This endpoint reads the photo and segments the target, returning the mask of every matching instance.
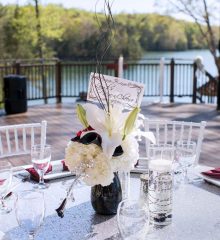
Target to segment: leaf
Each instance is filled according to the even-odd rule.
[[[84,108],[81,106],[83,105],[77,104],[76,113],[77,111],[77,116],[79,120],[86,129],[87,127],[88,129],[89,125],[86,118],[86,112]]]
[[[131,133],[134,127],[134,124],[136,120],[137,116],[140,111],[140,108],[139,107],[135,107],[130,113],[127,118],[125,124],[123,132],[123,140],[125,139],[127,135]]]

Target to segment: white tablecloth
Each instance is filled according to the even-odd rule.
[[[57,215],[55,210],[59,205],[62,199],[65,195],[65,188],[62,180],[55,182],[51,182],[50,187],[44,191],[46,204],[46,215],[43,226],[40,229],[35,240],[81,240],[85,239],[94,240],[104,240],[121,239],[118,232],[116,216],[102,216],[95,213],[90,203],[90,187],[84,186],[78,187],[74,190],[76,201],[74,202],[69,201],[65,213],[65,217],[61,219]],[[209,184],[202,181],[202,182],[187,185],[179,191],[174,191],[173,217],[173,221],[172,225],[161,230],[156,231],[155,234],[149,235],[147,239],[166,240],[220,240],[220,188]],[[19,228],[15,218],[14,211],[7,215],[0,215],[0,231],[4,231],[11,240],[20,240],[27,239],[27,235]],[[134,175],[131,180],[131,195],[138,198],[140,186],[139,175]],[[27,182],[21,184],[15,191],[31,189],[34,184]],[[68,182],[72,180],[64,180]]]

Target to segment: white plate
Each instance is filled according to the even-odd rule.
[[[65,172],[60,172],[54,173],[52,172],[45,175],[44,174],[44,179],[46,180],[50,180],[62,178],[72,176],[74,176],[74,174],[68,171],[63,171]]]
[[[215,185],[220,187],[220,179],[218,179],[212,178],[201,173],[202,172],[208,171],[214,169],[213,167],[207,166],[199,165],[195,167],[195,171],[198,176],[202,178],[208,182],[209,182]]]

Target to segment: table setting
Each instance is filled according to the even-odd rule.
[[[75,202],[69,200],[66,207],[64,218],[58,217],[55,210],[61,201],[66,192],[61,179],[59,181],[51,182],[49,188],[44,191],[45,213],[44,220],[36,235],[36,239],[94,239],[98,240],[109,239],[128,239],[122,238],[119,232],[117,215],[102,215],[96,214],[92,207],[90,200],[90,187],[85,185],[77,186],[74,190]],[[220,218],[217,214],[220,209],[218,202],[220,194],[219,188],[211,184],[208,184],[203,181],[198,182],[191,184],[186,184],[181,188],[174,192],[173,207],[172,206],[173,214],[172,223],[164,227],[148,233],[146,239],[214,239],[218,240],[219,232],[219,226]],[[5,215],[1,215],[0,221],[1,231],[5,231],[5,239],[27,239],[27,234],[23,228],[18,225],[15,214],[15,206],[12,211]],[[143,197],[141,194],[140,178],[139,174],[131,174],[131,179],[130,191],[135,198],[137,204],[137,198],[140,198],[143,203]],[[29,191],[33,192],[33,183],[28,181],[21,184],[14,190],[15,194],[25,191]],[[69,184],[72,183],[72,177],[64,180]],[[7,201],[7,206],[13,203],[13,198]],[[144,230],[149,231],[148,225]],[[130,221],[128,217],[126,224]]]

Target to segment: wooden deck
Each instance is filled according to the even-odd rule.
[[[141,108],[144,115],[148,117],[173,120],[192,121],[198,122],[204,120],[208,122],[205,132],[205,138],[202,149],[200,160],[201,163],[215,167],[220,167],[220,113],[216,111],[216,107],[212,105],[194,104],[162,104],[164,105],[156,104],[148,104],[144,103]],[[47,143],[53,145],[52,159],[63,159],[64,157],[65,147],[70,138],[73,137],[75,132],[81,129],[81,125],[76,117],[75,108],[75,104],[66,103],[64,104],[52,104],[29,107],[28,112],[20,114],[8,115],[3,114],[0,118],[0,125],[4,126],[4,125],[24,123],[40,122],[42,120],[48,120],[47,137]],[[14,166],[25,163],[30,163],[30,157],[28,156],[13,161]]]

